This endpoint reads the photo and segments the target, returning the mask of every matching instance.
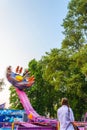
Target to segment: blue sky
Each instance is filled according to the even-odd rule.
[[[45,56],[45,52],[50,52],[50,49],[56,48],[60,48],[61,47],[61,43],[64,37],[62,33],[63,29],[63,27],[61,27],[62,22],[63,24],[63,19],[64,19],[67,13],[67,8],[69,0],[22,0],[0,0],[0,76],[1,78],[5,78],[5,73],[6,67],[10,65],[15,69],[16,66],[19,65],[26,68],[28,64],[28,62],[34,58],[39,61],[44,54]],[[6,89],[2,92],[0,92],[1,96],[3,97],[3,93],[5,92],[8,93],[8,88],[4,88]],[[3,100],[3,99],[0,102],[0,104]],[[7,81],[6,81],[7,83],[9,82]]]

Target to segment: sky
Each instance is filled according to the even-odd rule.
[[[0,94],[0,104],[4,103],[5,101],[7,108],[9,105],[9,88],[8,86],[10,85],[7,80],[5,74],[7,66],[11,65],[14,71],[17,65],[24,67],[22,68],[27,68],[28,66],[29,61],[30,61],[35,58],[36,60],[40,60],[42,56],[44,56],[46,51],[47,52],[51,52],[49,51],[54,48],[59,48],[61,47],[61,43],[64,38],[64,36],[62,33],[63,29],[64,30],[62,26],[63,20],[66,16],[68,10],[67,7],[68,6],[69,0],[0,0],[0,78],[4,78],[5,80],[6,86],[5,84],[4,89]]]

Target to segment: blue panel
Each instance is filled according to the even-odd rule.
[[[15,121],[16,120],[17,121],[21,121],[23,118],[23,116],[25,112],[24,110],[16,110],[4,109],[5,110],[0,110],[0,122],[11,122],[11,123]]]

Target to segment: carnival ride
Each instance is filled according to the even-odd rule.
[[[4,109],[5,107],[5,103],[1,104],[0,105],[0,109]]]
[[[22,103],[23,106],[26,112],[28,119],[28,121],[26,122],[15,122],[13,123],[17,125],[21,125],[27,128],[26,129],[30,128],[29,129],[31,130],[32,127],[32,130],[34,129],[47,130],[57,130],[58,122],[56,119],[52,119],[44,117],[40,115],[35,111],[30,102],[25,92],[24,93],[24,89],[31,87],[34,83],[35,81],[34,76],[29,77],[29,72],[27,71],[22,75],[20,75],[20,74],[22,70],[22,66],[20,69],[19,65],[16,69],[16,72],[13,72],[11,68],[11,67],[10,65],[7,69],[6,76],[8,80],[15,88],[21,103]]]
[[[23,70],[22,66],[20,69],[19,65],[16,69],[16,72],[13,72],[11,67],[10,65],[7,69],[6,74],[6,76],[8,80],[15,88],[21,103],[22,103],[23,106],[27,116],[27,122],[24,120],[20,120],[22,121],[16,120],[16,122],[13,118],[13,115],[11,113],[11,118],[8,118],[11,120],[7,122],[0,122],[0,130],[59,130],[58,125],[59,127],[59,121],[58,123],[57,119],[52,119],[44,117],[40,115],[35,111],[30,102],[24,90],[24,89],[29,88],[33,85],[35,81],[34,76],[31,76],[30,78],[29,73],[27,69],[21,76],[22,68]],[[75,130],[77,130],[78,127],[78,130],[86,130],[87,128],[87,122],[83,121],[85,122],[78,122],[77,121],[73,122],[73,123],[75,127]],[[22,119],[21,117],[20,119]],[[5,115],[6,117],[6,114]]]

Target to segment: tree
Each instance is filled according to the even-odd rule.
[[[80,120],[82,115],[83,114],[84,114],[87,108],[86,109],[87,100],[87,96],[85,89],[86,91],[87,82],[84,81],[87,70],[87,59],[86,61],[87,53],[86,54],[87,48],[86,44],[87,40],[87,1],[85,0],[71,0],[69,3],[68,8],[68,12],[66,17],[63,22],[63,26],[65,30],[64,31],[65,38],[62,43],[62,48],[65,49],[65,47],[67,51],[71,51],[71,56],[70,54],[69,61],[68,72],[69,76],[66,81],[67,85],[67,93],[69,97],[69,99],[72,99],[72,97],[75,99],[69,101],[73,102],[72,103],[73,108],[75,112],[75,115],[76,119]]]
[[[3,89],[3,87],[5,84],[3,77],[1,80],[0,78],[0,91],[4,90]]]
[[[86,44],[87,36],[87,4],[86,0],[71,0],[68,6],[68,12],[66,17],[63,22],[63,26],[65,30],[64,31],[65,38],[62,43],[62,47],[65,48],[72,49],[73,51],[77,51],[82,47],[85,42]]]
[[[50,86],[48,90],[49,90],[49,94],[47,94],[52,96],[49,96],[53,103],[53,108],[54,110],[53,111],[55,116],[58,107],[60,106],[60,101],[63,96],[66,96],[66,91],[67,93],[66,86],[66,78],[68,73],[67,72],[69,62],[68,61],[68,54],[66,50],[62,49],[59,49],[55,48],[50,50],[52,51],[48,53],[47,51],[46,54],[46,55],[42,57],[42,61],[43,75],[44,79],[50,84]],[[51,88],[51,92],[50,90]],[[51,106],[52,108],[52,105]]]
[[[20,104],[20,100],[18,96],[14,87],[15,86],[10,86],[9,91],[10,89],[10,97],[9,101],[10,99],[10,104],[9,108],[12,109],[17,109],[15,110],[20,109],[24,109],[21,103]]]
[[[49,84],[43,76],[43,69],[42,65],[43,67],[43,62],[41,60],[37,62],[34,58],[30,63],[29,61],[29,69],[32,74],[34,74],[35,78],[35,83],[31,89],[32,90],[28,91],[28,94],[32,104],[36,111],[41,115],[45,116],[49,114],[49,115],[53,117],[54,115],[54,108],[53,104],[54,100],[53,95],[53,86]]]

